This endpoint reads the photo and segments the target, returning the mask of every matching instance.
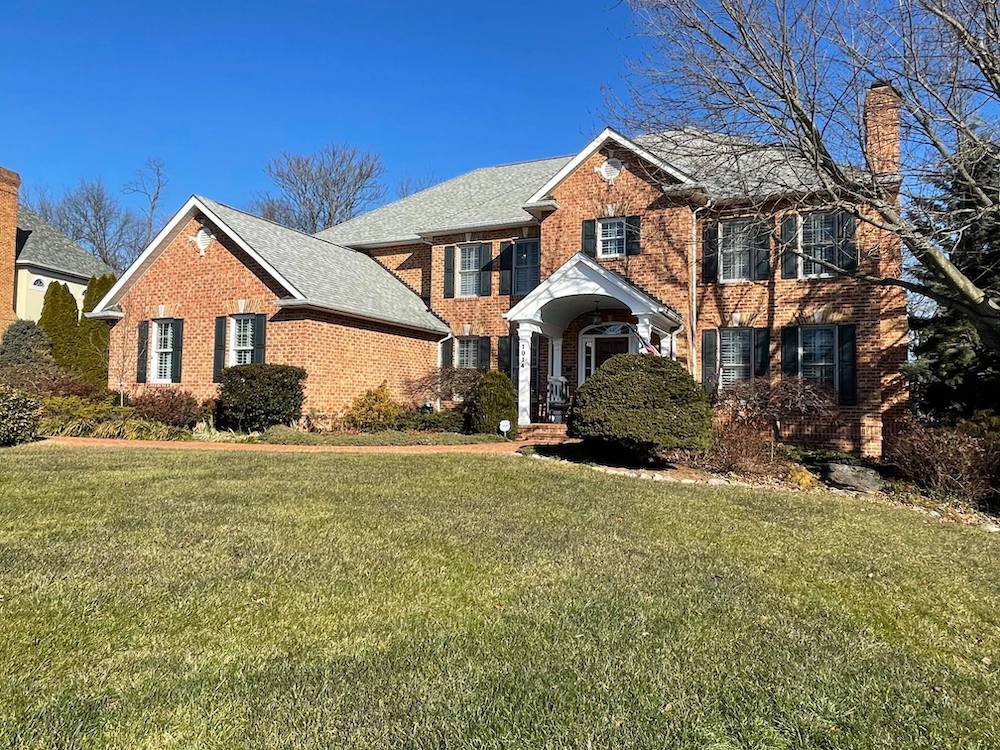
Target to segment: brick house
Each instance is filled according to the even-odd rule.
[[[112,345],[132,363],[119,384],[132,388],[164,354],[163,321],[184,321],[184,366],[176,381],[201,394],[211,393],[213,369],[246,356],[302,364],[310,371],[306,407],[328,412],[344,408],[356,394],[385,380],[400,398],[408,381],[436,366],[495,368],[510,373],[517,389],[520,425],[562,420],[573,391],[607,358],[621,352],[645,352],[678,358],[707,388],[753,377],[799,376],[820,381],[835,391],[839,413],[832,431],[819,433],[812,424],[784,425],[792,437],[815,438],[869,454],[880,454],[884,429],[905,409],[906,389],[900,371],[908,344],[904,293],[829,270],[834,266],[892,273],[901,267],[899,242],[811,198],[818,186],[810,169],[780,150],[699,131],[681,130],[630,138],[607,128],[576,155],[475,170],[308,237],[265,222],[268,245],[251,230],[263,221],[204,199],[193,198],[102,302],[96,315],[137,318],[130,326],[114,325]],[[899,106],[892,87],[877,83],[868,94],[868,160],[890,180],[899,172]],[[236,354],[254,325],[267,327],[267,339],[250,355]],[[164,364],[159,380],[172,380]]]

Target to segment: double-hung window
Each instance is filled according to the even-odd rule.
[[[457,340],[456,367],[462,369],[477,369],[479,366],[479,337],[459,337]]]
[[[721,281],[736,281],[753,279],[754,222],[750,220],[734,220],[720,222],[719,253],[720,257],[719,272]]]
[[[246,365],[252,363],[254,344],[254,315],[241,315],[230,318],[230,343],[228,360],[230,366]]]
[[[749,380],[752,375],[752,328],[726,328],[720,330],[720,378],[719,383],[722,388],[729,387],[740,381]]]
[[[802,215],[801,243],[802,259],[802,276],[810,277],[830,275],[831,271],[817,259],[834,265],[838,264],[838,247],[837,214],[833,212],[814,212]]]
[[[458,297],[474,297],[478,295],[479,291],[480,257],[480,246],[476,244],[459,247],[458,292]]]
[[[154,322],[152,361],[153,372],[152,383],[172,383],[172,369],[174,346],[174,320],[158,320]]]
[[[540,249],[538,239],[520,240],[515,243],[513,265],[514,278],[513,293],[517,295],[526,294],[538,285],[540,276]]]
[[[626,223],[624,218],[612,218],[598,220],[598,237],[597,258],[610,258],[624,256],[626,249]]]
[[[836,329],[832,326],[802,326],[800,330],[800,343],[801,357],[800,361],[801,377],[832,388],[836,386]]]

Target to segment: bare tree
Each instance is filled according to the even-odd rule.
[[[425,175],[421,177],[415,177],[411,175],[404,175],[399,180],[397,184],[396,195],[397,199],[401,199],[426,189],[437,183],[436,179],[430,175]]]
[[[379,180],[385,171],[379,155],[361,151],[355,147],[330,144],[315,154],[301,155],[284,153],[267,164],[266,171],[276,187],[276,192],[259,194],[251,204],[251,210],[272,221],[311,234],[354,217],[382,199],[386,190]]]
[[[963,152],[1000,156],[996,117],[1000,100],[1000,12],[994,0],[899,0],[895,3],[875,3],[859,0],[630,0],[644,34],[649,37],[649,53],[633,62],[629,101],[619,108],[626,126],[647,132],[671,131],[663,135],[690,144],[696,131],[703,147],[689,161],[700,173],[728,179],[734,194],[755,196],[761,209],[778,198],[839,208],[854,215],[860,232],[901,243],[924,272],[917,277],[876,259],[851,269],[818,257],[808,259],[826,269],[916,293],[967,315],[988,347],[1000,350],[1000,290],[980,287],[948,258],[964,229],[1000,212],[1000,188],[964,167]],[[936,180],[951,172],[976,200],[960,215],[928,216]],[[894,149],[895,140],[884,130],[901,126],[901,152]],[[705,131],[722,134],[715,143]],[[902,122],[893,119],[898,105]]]
[[[28,203],[46,220],[63,231],[66,235],[119,273],[125,269],[151,241],[157,227],[159,199],[166,182],[162,161],[151,158],[123,190],[124,194],[143,196],[143,206],[140,214],[131,209],[99,179],[82,179],[77,187],[68,191],[58,198],[53,198],[44,190],[38,190],[28,198]]]

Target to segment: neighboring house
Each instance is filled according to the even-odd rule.
[[[754,377],[801,376],[830,386],[840,406],[834,431],[820,434],[812,424],[786,424],[785,431],[873,454],[881,453],[883,431],[900,415],[908,395],[899,368],[905,358],[907,329],[904,293],[828,272],[796,251],[890,275],[902,267],[898,240],[803,199],[816,185],[810,169],[781,151],[698,131],[680,130],[629,139],[608,128],[576,155],[475,170],[309,237],[204,199],[193,197],[102,302],[96,315],[127,320],[114,324],[112,342],[123,362],[122,378],[113,387],[175,382],[201,395],[211,394],[220,367],[249,360],[298,363],[308,369],[307,409],[335,413],[366,389],[386,381],[397,398],[412,397],[405,386],[437,366],[499,369],[511,374],[518,393],[520,425],[561,420],[574,390],[610,355],[644,351],[677,358],[708,388]],[[870,160],[889,180],[899,172],[899,109],[891,86],[873,86],[866,119]]]
[[[19,204],[18,195],[20,179],[16,173],[0,167],[0,294],[4,301],[0,315],[0,329],[5,328],[12,319],[39,320],[47,286],[54,281],[66,284],[81,308],[86,287],[92,277],[112,273],[112,269],[79,246],[29,208]]]

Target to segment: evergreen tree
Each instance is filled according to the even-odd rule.
[[[935,419],[953,420],[980,415],[1000,414],[997,395],[1000,390],[1000,354],[983,344],[975,327],[967,316],[951,308],[938,308],[931,317],[911,319],[911,326],[915,335],[915,360],[907,365],[915,403],[921,412]],[[981,289],[1000,289],[1000,224],[993,215],[982,215],[975,201],[961,181],[947,174],[939,183],[940,193],[922,206],[928,216],[936,217],[933,231],[940,236],[950,238],[952,246],[951,261]],[[963,159],[963,166],[984,184],[1000,185],[1000,162],[984,148],[958,149]],[[916,275],[930,284],[926,274],[918,270]]]
[[[53,281],[47,288],[39,321],[39,326],[47,335],[52,344],[52,354],[56,364],[63,368],[72,370],[76,368],[79,318],[77,304],[67,285]]]
[[[25,367],[34,368],[51,366],[53,362],[51,350],[51,343],[45,333],[35,322],[26,320],[16,320],[6,329],[0,342],[0,368],[11,367]]]
[[[109,328],[105,321],[89,319],[84,314],[79,321],[76,369],[85,382],[98,386],[106,386],[108,374]],[[99,277],[92,277],[88,283],[83,300],[83,313],[91,312],[114,284],[116,279],[112,273]]]

